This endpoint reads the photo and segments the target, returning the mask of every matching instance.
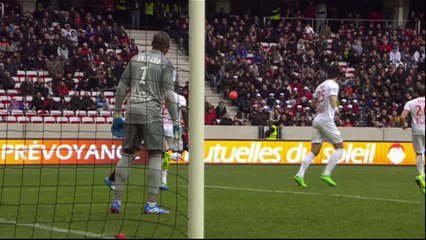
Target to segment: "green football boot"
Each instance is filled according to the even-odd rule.
[[[308,185],[305,184],[304,179],[296,175],[294,178],[294,179],[299,186],[306,188],[308,188]]]
[[[321,179],[327,183],[331,186],[336,187],[337,185],[331,178],[331,177],[323,175],[321,175]]]

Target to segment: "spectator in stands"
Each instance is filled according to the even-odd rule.
[[[78,91],[75,91],[73,95],[70,100],[70,104],[71,110],[84,110],[83,106],[83,102]]]
[[[216,117],[217,119],[221,119],[227,112],[227,111],[224,101],[219,101],[219,105],[215,108]]]
[[[389,57],[391,63],[397,65],[399,65],[401,61],[401,55],[397,47],[395,46],[394,46],[392,51],[390,52]]]
[[[256,105],[253,105],[253,110],[250,114],[249,119],[251,122],[253,126],[265,126],[267,121],[269,118],[269,114],[267,110],[264,111],[263,107],[262,109],[258,104],[254,104]]]
[[[316,12],[316,11],[313,1],[309,1],[309,2],[306,8],[305,9],[304,13],[304,17],[309,18],[315,18]]]
[[[44,97],[47,96],[48,92],[47,93],[47,88],[45,87],[45,83],[44,83],[42,78],[38,77],[35,83],[34,84],[34,89],[35,93],[40,92]]]
[[[216,123],[217,116],[216,118],[215,107],[213,105],[209,104],[206,111],[205,112],[205,125],[216,125],[217,121]]]
[[[35,96],[34,94],[32,101],[30,102],[33,104],[31,104],[34,110],[39,111],[37,110],[42,110],[43,108],[43,100],[41,92],[37,92]]]
[[[73,65],[71,65],[71,63],[69,59],[68,59],[64,61],[64,74],[66,75],[70,73],[71,73],[71,77],[76,71]]]
[[[131,2],[131,15],[132,19],[131,23],[132,29],[134,29],[138,30],[140,27],[140,14],[142,7],[142,2],[139,0],[130,0]]]
[[[317,17],[316,24],[316,32],[319,33],[322,29],[323,25],[324,26],[326,18],[327,18],[327,6],[324,1],[325,0],[321,0],[319,4],[316,5],[316,19]]]
[[[96,110],[96,104],[92,99],[88,91],[85,91],[83,96],[82,99],[82,110]]]
[[[103,92],[100,92],[98,96],[97,96],[95,101],[97,110],[100,111],[111,111],[111,110],[108,99],[105,97]]]
[[[419,49],[415,51],[414,56],[413,54],[415,62],[420,63],[418,62],[422,62],[424,65],[425,53],[425,47],[424,45],[419,48]]]
[[[55,100],[52,97],[52,95],[48,94],[45,98],[43,102],[43,110],[45,110],[50,111],[54,109],[56,104]]]
[[[67,96],[69,93],[69,89],[67,85],[65,85],[64,81],[60,81],[57,87],[56,88],[56,92],[58,96]]]
[[[90,87],[89,79],[86,77],[84,77],[80,79],[76,88],[77,91],[89,91],[91,90]]]
[[[32,109],[32,103],[27,100],[27,97],[23,97],[21,103],[21,108],[24,112],[25,113]]]
[[[33,64],[32,63],[33,67],[36,70],[45,70],[47,69],[47,65],[45,56],[43,55],[43,51],[39,50],[37,53],[37,55],[35,59],[34,57]]]
[[[61,96],[59,101],[55,102],[55,104],[53,109],[58,110],[62,110],[60,111],[66,110],[70,110],[70,105],[66,100],[64,96]]]
[[[63,61],[58,58],[58,57],[51,54],[46,62],[47,71],[48,71],[50,76],[53,77],[59,74],[62,76],[63,76],[64,71],[63,67],[64,67]]]
[[[17,64],[13,63],[11,59],[12,58],[6,58],[6,61],[4,65],[4,69],[9,72],[11,76],[16,76],[18,69],[18,68]]]
[[[8,105],[8,109],[10,115],[12,111],[13,110],[22,110],[22,108],[21,104],[15,97],[11,97],[10,103]]]
[[[234,122],[230,116],[229,117],[229,113],[226,113],[220,118],[218,126],[219,125],[233,125],[234,123]]]
[[[20,88],[20,92],[22,96],[32,96],[34,94],[35,90],[34,86],[31,80],[27,77],[26,77],[24,82],[21,83]]]
[[[6,90],[6,91],[10,89],[14,89],[15,87],[15,83],[13,79],[8,71],[1,72],[1,69],[0,72],[0,89],[2,89]],[[1,62],[0,65],[2,64]]]
[[[72,77],[72,73],[67,73],[64,79],[63,80],[64,84],[66,85],[69,90],[75,90],[75,83],[73,78]]]
[[[69,51],[65,43],[61,43],[61,44],[57,49],[57,55],[58,55],[60,59],[65,60],[67,60],[69,57]]]

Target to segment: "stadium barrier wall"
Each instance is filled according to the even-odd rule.
[[[109,164],[116,163],[120,157],[121,143],[120,139],[113,139],[110,130],[110,125],[106,124],[95,125],[91,124],[2,124],[0,126],[0,164]],[[299,164],[310,149],[311,127],[282,127],[282,139],[274,141],[258,140],[258,127],[250,126],[205,126],[205,163],[216,164]],[[397,128],[340,128],[345,142],[345,153],[338,162],[342,164],[369,165],[415,165],[415,155],[411,143],[411,130],[404,130]],[[324,164],[334,148],[326,142],[323,147],[319,156],[315,159],[314,164]],[[142,152],[136,163],[144,163],[146,159],[146,151]],[[178,163],[187,163],[182,160]]]

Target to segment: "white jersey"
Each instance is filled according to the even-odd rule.
[[[316,121],[324,123],[334,123],[335,111],[331,104],[330,100],[330,96],[338,96],[339,87],[337,83],[335,81],[331,80],[326,80],[317,87],[313,95],[314,98],[318,99],[319,104],[316,110],[317,115],[315,117],[314,121]]]
[[[164,132],[165,136],[170,137],[174,137],[173,130],[173,121],[165,106],[163,106],[163,120]],[[174,93],[176,101],[176,104],[178,104],[179,109],[183,106],[186,106],[186,101],[185,97],[176,93]],[[180,116],[182,116],[180,109],[179,112]]]
[[[404,109],[410,112],[412,123],[412,134],[415,135],[425,135],[425,97],[419,97],[417,98],[409,101],[405,104]]]

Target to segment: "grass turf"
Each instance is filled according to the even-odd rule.
[[[300,188],[292,179],[299,167],[298,165],[263,165],[256,166],[230,165],[207,165],[205,172],[205,238],[212,238],[425,238],[425,197],[413,180],[417,171],[414,166],[407,167],[389,166],[337,166],[332,177],[338,184],[337,188],[330,187],[319,178],[324,166],[312,165],[304,178],[310,189]],[[112,237],[119,232],[125,232],[129,238],[185,238],[187,231],[187,166],[171,166],[169,178],[170,191],[162,192],[160,199],[162,205],[172,211],[170,216],[147,215],[142,214],[146,198],[145,179],[143,166],[136,166],[131,170],[129,184],[123,200],[122,212],[116,216],[109,213],[109,205],[113,195],[109,189],[103,185],[103,179],[110,172],[111,166],[1,166],[0,171],[0,238],[84,238]]]

